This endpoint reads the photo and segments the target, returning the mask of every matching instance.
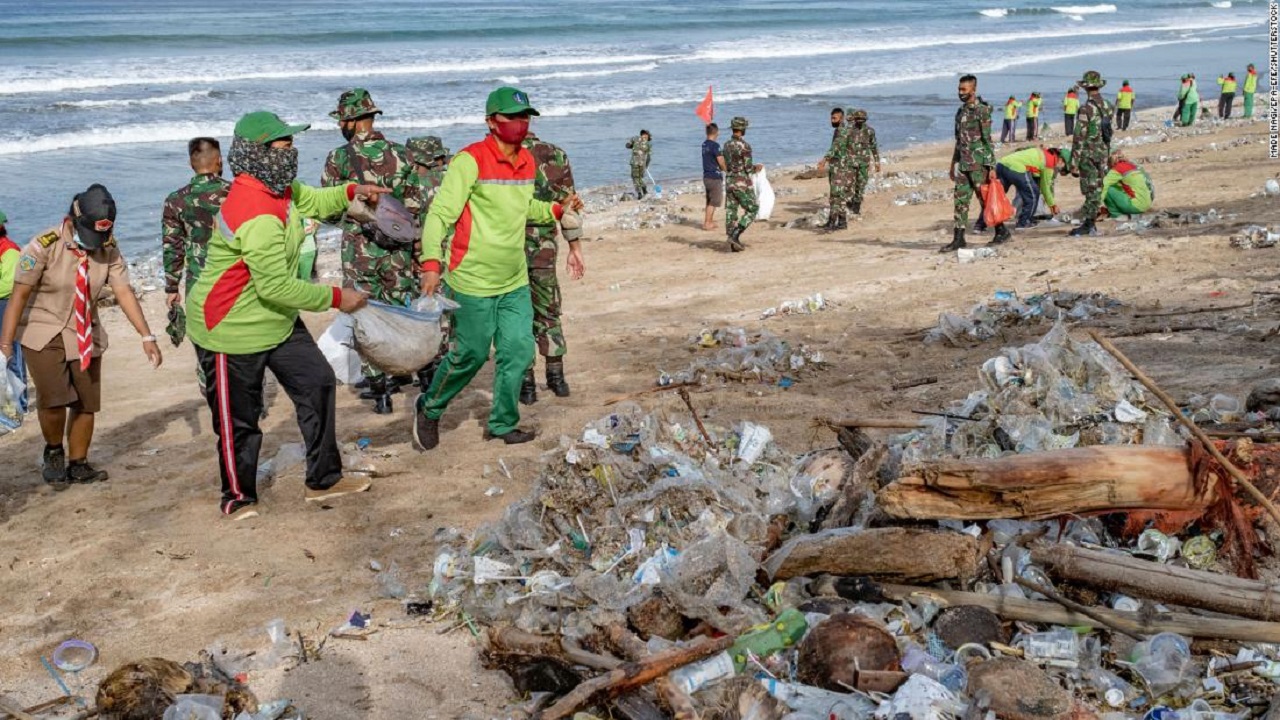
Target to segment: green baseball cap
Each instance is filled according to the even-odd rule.
[[[2,211],[0,211],[0,226],[6,225],[7,220],[7,215]]]
[[[540,113],[530,105],[528,95],[521,90],[511,87],[500,87],[489,94],[486,104],[486,117],[495,114],[512,115],[526,113],[537,117]]]
[[[260,144],[265,144],[300,133],[309,129],[310,124],[290,125],[281,120],[276,114],[266,111],[256,111],[244,115],[236,124],[234,130],[234,136]]]

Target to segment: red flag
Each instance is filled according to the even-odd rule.
[[[713,122],[714,114],[714,105],[712,87],[709,86],[706,96],[698,105],[695,111],[696,115],[702,119],[706,125]]]

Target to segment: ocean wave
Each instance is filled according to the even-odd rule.
[[[1076,16],[1094,14],[1116,13],[1118,10],[1117,6],[1113,4],[1096,4],[1098,5],[1078,6],[1055,6],[1050,8],[1055,12],[1068,15]]]
[[[1209,3],[1211,7],[1222,9],[1232,8],[1233,4],[1231,0],[1223,0],[1219,1],[1214,1]]]
[[[93,100],[62,101],[53,103],[53,107],[60,108],[67,108],[90,109],[120,107],[162,105],[189,102],[213,96],[213,90],[196,90],[146,98]]]
[[[1011,9],[1007,8],[990,8],[984,9],[978,11],[980,15],[992,18],[1001,18],[1006,17],[1010,13]]]
[[[656,71],[660,65],[655,62],[642,64],[601,70],[560,71],[523,76],[504,76],[497,78],[501,83],[515,84],[524,81],[538,81],[558,79],[576,79],[581,78],[604,77],[620,74]]]
[[[384,66],[303,68],[275,71],[235,71],[213,74],[193,74],[184,67],[176,67],[171,73],[153,73],[92,77],[31,77],[0,80],[0,95],[29,94],[105,88],[137,85],[186,84],[202,85],[256,80],[285,80],[305,78],[339,78],[502,71],[562,67],[599,66],[652,62],[665,58],[659,55],[571,55],[538,57],[511,57],[468,62],[431,62]]]
[[[234,123],[223,123],[177,122],[128,125],[45,135],[27,135],[0,137],[0,156],[27,154],[67,149],[162,142],[185,142],[195,136],[230,136]]]

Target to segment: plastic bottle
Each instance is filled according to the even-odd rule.
[[[902,658],[901,665],[906,672],[914,674],[921,674],[934,680],[953,692],[961,693],[967,684],[967,673],[963,667],[959,665],[939,661],[918,645],[912,644],[907,646]]]
[[[1136,696],[1137,692],[1133,686],[1114,673],[1102,668],[1095,668],[1087,673],[1087,679],[1092,686],[1110,707],[1117,708],[1124,706],[1126,702]]]
[[[1028,659],[1039,661],[1048,661],[1054,664],[1073,664],[1077,662],[1079,657],[1079,639],[1075,632],[1068,628],[1061,627],[1045,632],[1032,633],[1024,638],[1023,645]]]
[[[693,694],[702,688],[719,681],[733,677],[736,673],[733,659],[727,650],[705,660],[682,667],[670,673],[669,678],[675,687],[687,694]]]

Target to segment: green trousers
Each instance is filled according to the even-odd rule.
[[[427,391],[418,398],[419,407],[429,419],[440,419],[451,400],[467,386],[488,360],[491,347],[495,350],[495,374],[492,406],[487,429],[494,435],[504,435],[517,429],[519,420],[518,399],[523,376],[534,360],[534,340],[530,330],[533,323],[532,301],[528,285],[495,297],[478,297],[462,294],[448,287],[446,282],[446,295],[461,305],[451,316],[452,336],[450,346]]]
[[[1123,215],[1139,215],[1151,209],[1149,203],[1144,207],[1135,203],[1134,198],[1130,198],[1119,185],[1113,185],[1106,193],[1103,199],[1105,207],[1113,218]]]
[[[1252,119],[1254,112],[1254,93],[1246,93],[1244,95],[1243,116],[1248,119]]]

